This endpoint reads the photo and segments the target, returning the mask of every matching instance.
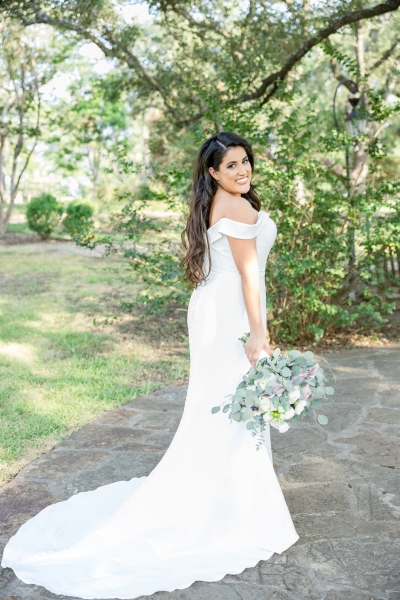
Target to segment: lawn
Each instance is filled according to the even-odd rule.
[[[187,378],[189,364],[184,314],[181,319],[163,317],[141,320],[137,314],[120,315],[119,299],[132,300],[139,289],[130,278],[121,278],[120,259],[95,256],[76,248],[72,242],[43,242],[0,247],[0,484],[4,484],[37,455],[49,449],[62,438],[91,421],[104,411],[165,385],[184,382]]]

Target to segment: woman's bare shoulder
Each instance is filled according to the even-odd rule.
[[[248,224],[253,224],[257,222],[258,214],[257,212],[245,198],[233,195],[222,189],[215,200],[216,200],[213,212],[213,223],[223,218],[227,218],[236,221]]]

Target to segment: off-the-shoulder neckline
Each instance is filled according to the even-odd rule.
[[[207,232],[208,232],[219,224],[223,221],[230,221],[241,225],[245,225],[248,227],[254,227],[258,224],[260,217],[261,214],[266,214],[264,215],[269,216],[269,212],[259,210],[258,215],[257,222],[253,224],[249,224],[238,221],[225,217],[224,217],[217,221],[214,225],[209,228],[208,228]]]

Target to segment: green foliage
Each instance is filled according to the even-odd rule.
[[[399,14],[394,12],[389,20],[381,16],[342,28],[309,52],[287,75],[262,86],[269,74],[277,74],[288,59],[334,15],[342,15],[361,8],[357,0],[347,0],[336,6],[319,4],[306,7],[304,3],[251,3],[248,8],[200,1],[186,7],[150,0],[151,19],[148,23],[126,22],[118,11],[122,2],[88,0],[48,1],[42,6],[56,25],[63,10],[63,36],[71,20],[115,62],[104,76],[77,62],[71,70],[72,84],[52,115],[53,134],[48,139],[47,155],[63,175],[75,175],[82,191],[90,180],[96,207],[114,187],[124,208],[111,216],[100,232],[92,233],[87,225],[81,241],[89,246],[104,243],[110,252],[122,253],[135,281],[142,283],[140,300],[147,312],[186,305],[190,290],[182,280],[179,265],[182,255],[180,236],[186,217],[193,159],[203,139],[220,130],[236,131],[253,142],[257,157],[255,177],[264,207],[277,224],[279,233],[267,266],[268,324],[273,341],[320,340],[328,332],[345,327],[369,328],[381,325],[391,308],[390,295],[398,279],[398,249],[392,238],[398,235],[397,151],[388,160],[387,151],[399,144],[396,127],[385,128],[400,106],[393,107],[393,94],[398,88],[396,55],[388,52],[397,38]],[[342,85],[337,95],[337,115],[342,131],[332,130],[332,96],[342,78],[351,76],[363,91],[360,107],[369,112],[369,129],[358,141],[358,164],[354,141],[344,131],[345,101],[348,115],[347,90]],[[344,156],[349,147],[351,174],[347,180]],[[354,173],[366,166],[367,174],[360,185]],[[355,237],[356,260],[352,261],[350,238]],[[29,2],[21,2],[25,18],[31,9]],[[385,179],[393,183],[392,191],[383,187]]]
[[[329,56],[338,61],[340,65],[346,68],[347,73],[359,79],[360,75],[359,66],[356,59],[348,56],[343,52],[336,48],[330,43],[323,43],[322,46],[323,51]]]
[[[374,151],[370,152],[370,177],[364,191],[349,198],[349,183],[345,176],[329,167],[344,155],[344,149],[350,142],[347,136],[332,130],[318,131],[319,114],[315,107],[316,97],[311,98],[306,105],[283,94],[284,112],[281,103],[275,108],[227,114],[225,129],[238,131],[253,142],[257,154],[255,180],[263,205],[277,224],[278,235],[267,264],[266,276],[269,332],[272,340],[290,343],[319,340],[329,332],[348,327],[363,329],[378,327],[386,321],[382,315],[390,313],[394,305],[388,300],[387,277],[389,270],[396,279],[395,262],[399,252],[399,184],[382,184],[380,172]],[[172,163],[167,169],[154,168],[146,183],[133,195],[126,195],[124,208],[113,220],[114,233],[126,240],[120,246],[137,280],[144,284],[140,298],[148,313],[154,313],[162,308],[182,306],[187,303],[190,290],[182,280],[179,264],[183,254],[179,236],[185,221],[191,176],[190,170]],[[146,216],[143,212],[149,202],[164,202],[176,212],[176,219],[162,221]],[[353,269],[349,262],[349,229],[354,227],[357,247],[357,263]],[[364,142],[367,152],[374,146],[366,136]],[[271,134],[278,144],[271,153]],[[125,303],[125,308],[130,309],[133,305]],[[199,129],[195,136],[201,138]],[[110,239],[110,247],[116,244]]]
[[[39,234],[41,238],[45,239],[49,238],[52,232],[59,222],[60,222],[63,211],[62,205],[50,194],[44,193],[39,196],[32,199],[27,208],[26,215],[29,227],[34,231]]]
[[[87,235],[93,226],[92,215],[93,217],[93,210],[91,206],[85,203],[73,202],[67,205],[66,214],[62,222],[64,228],[71,237],[78,238]]]

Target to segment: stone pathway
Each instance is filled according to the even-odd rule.
[[[383,348],[357,349],[326,355],[336,374],[336,402],[323,410],[329,417],[329,425],[325,427],[305,420],[301,427],[286,434],[272,433],[274,464],[299,535],[300,540],[286,552],[243,572],[214,583],[197,582],[188,589],[171,593],[159,592],[150,597],[154,600],[341,600],[400,599],[400,442],[400,344],[393,344]],[[158,462],[169,445],[179,422],[186,391],[184,387],[170,387],[140,398],[109,412],[63,441],[52,451],[40,457],[21,471],[13,481],[0,490],[0,537],[1,549],[22,523],[46,506],[81,491],[91,490],[103,484],[148,474]],[[11,600],[54,600],[61,598],[37,586],[28,586],[17,580],[10,568],[0,571],[0,598]]]

